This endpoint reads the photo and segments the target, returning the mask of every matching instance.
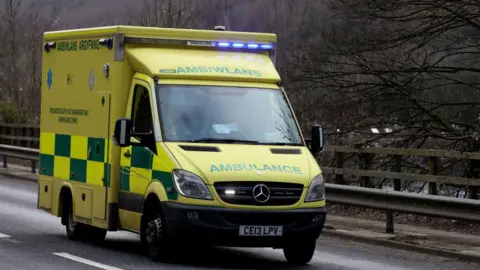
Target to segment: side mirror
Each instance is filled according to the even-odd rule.
[[[311,148],[311,150],[312,154],[316,154],[323,151],[324,147],[324,132],[322,127],[320,126],[312,126]]]
[[[121,147],[127,147],[131,145],[131,141],[132,121],[129,119],[123,118],[125,119],[119,119],[116,121],[114,133],[115,144]]]

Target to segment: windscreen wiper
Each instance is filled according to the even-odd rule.
[[[242,144],[240,143],[249,144],[254,144],[256,145],[261,143],[259,141],[247,140],[232,139],[216,138],[200,138],[202,139],[191,140],[188,142],[199,143],[229,143],[233,144],[237,143]]]

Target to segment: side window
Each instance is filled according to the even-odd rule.
[[[140,85],[136,85],[134,92],[133,101],[132,105],[131,118],[133,122],[133,133],[148,133],[153,132],[153,124],[151,110],[151,105],[148,90],[144,87]]]

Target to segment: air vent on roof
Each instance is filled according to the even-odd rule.
[[[181,148],[186,151],[191,151],[208,152],[220,152],[220,150],[218,147],[210,146],[203,146],[185,145],[180,145]]]
[[[297,155],[302,153],[301,149],[289,149],[275,148],[271,148],[271,153],[276,154],[286,154]]]

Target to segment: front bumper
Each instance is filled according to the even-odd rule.
[[[185,205],[168,202],[163,202],[162,207],[165,218],[166,226],[169,236],[181,241],[194,242],[200,244],[239,247],[269,247],[280,248],[291,242],[301,239],[318,239],[324,227],[327,211],[323,208],[263,211],[228,209],[228,208]],[[283,232],[282,236],[239,236],[239,225],[272,226],[283,226]]]

